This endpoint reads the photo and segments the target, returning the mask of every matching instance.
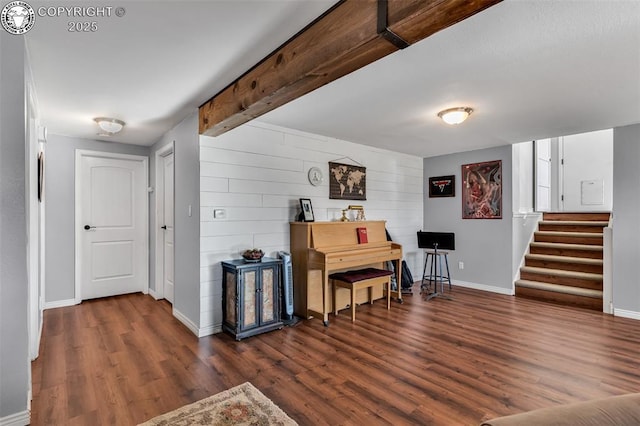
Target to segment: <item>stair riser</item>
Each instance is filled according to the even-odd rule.
[[[596,233],[602,233],[604,227],[595,225],[565,225],[543,224],[539,224],[539,231],[565,232],[573,232]]]
[[[550,261],[535,259],[525,259],[525,266],[529,266],[545,268],[582,272],[599,274],[603,274],[603,269],[602,265],[594,265],[575,263],[571,263],[554,261]]]
[[[571,244],[594,245],[603,245],[603,237],[592,237],[570,236],[564,236],[547,235],[536,233],[534,241],[537,242],[543,242],[562,243]]]
[[[543,220],[552,220],[575,221],[609,221],[610,215],[609,213],[543,213]]]
[[[521,287],[516,286],[516,296],[523,297],[559,304],[566,305],[577,306],[598,311],[602,311],[602,299],[559,293],[536,289]]]
[[[584,288],[598,290],[603,290],[602,280],[598,281],[592,280],[587,280],[579,278],[567,277],[559,276],[551,274],[544,274],[525,271],[521,271],[521,279],[526,280],[549,283]]]
[[[602,251],[581,250],[577,249],[562,249],[556,248],[538,247],[532,246],[530,249],[530,253],[535,254],[541,254],[561,256],[577,257],[597,259],[603,259]]]

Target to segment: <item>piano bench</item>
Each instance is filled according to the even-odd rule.
[[[355,322],[356,296],[357,290],[364,288],[368,288],[368,301],[373,304],[372,291],[372,287],[378,284],[382,284],[386,283],[387,299],[387,309],[390,309],[390,297],[391,293],[390,278],[393,272],[374,268],[368,268],[364,269],[335,273],[328,276],[333,281],[333,297],[334,315],[338,314],[336,297],[337,287],[346,288],[350,290],[351,300],[351,310],[352,322]]]

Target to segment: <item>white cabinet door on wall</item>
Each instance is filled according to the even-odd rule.
[[[613,167],[613,129],[567,136],[560,138],[561,154],[563,160],[561,166],[561,184],[563,199],[561,206],[563,211],[572,212],[601,211],[612,211]]]

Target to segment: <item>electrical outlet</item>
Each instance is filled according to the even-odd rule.
[[[460,270],[464,269],[464,262],[460,261],[459,260],[458,266]]]

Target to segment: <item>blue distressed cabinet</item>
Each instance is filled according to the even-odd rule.
[[[282,260],[264,257],[260,262],[249,263],[242,259],[222,261],[223,277],[223,330],[233,335],[237,340],[283,327],[280,304],[281,302],[280,287]]]

